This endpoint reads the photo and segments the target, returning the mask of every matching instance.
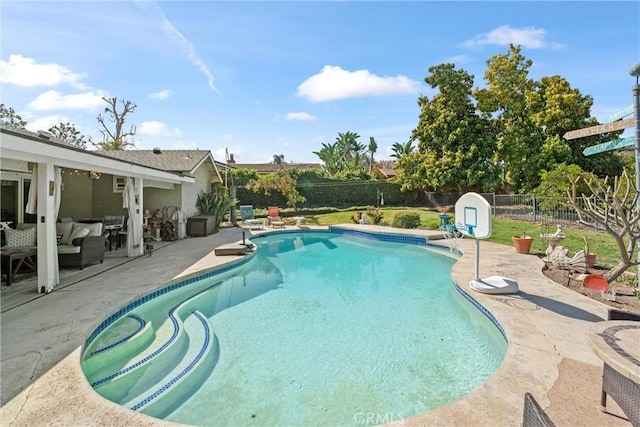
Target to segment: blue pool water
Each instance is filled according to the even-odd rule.
[[[158,292],[134,303],[107,320],[89,339],[83,350],[83,369],[97,392],[117,403],[166,420],[193,425],[362,425],[397,421],[451,402],[474,389],[500,366],[506,350],[506,340],[493,323],[461,295],[452,282],[449,274],[454,260],[422,246],[385,242],[329,232],[284,232],[253,239],[258,248],[250,260],[235,268],[180,286],[169,292]]]

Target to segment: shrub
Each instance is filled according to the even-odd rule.
[[[392,226],[397,228],[401,228],[410,229],[418,228],[420,224],[420,215],[417,213],[412,213],[400,212],[395,215],[392,222]]]
[[[372,206],[368,206],[367,209],[367,215],[370,219],[374,225],[379,225],[381,222],[383,217],[383,213],[379,208],[375,208]]]

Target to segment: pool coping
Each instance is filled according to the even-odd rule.
[[[495,374],[469,394],[454,402],[428,412],[411,417],[379,418],[400,421],[405,425],[519,425],[522,420],[522,400],[525,392],[532,392],[543,408],[556,409],[554,421],[561,426],[562,407],[572,404],[572,396],[563,396],[563,402],[552,401],[552,389],[562,374],[560,366],[565,359],[586,366],[601,367],[602,363],[587,345],[586,332],[594,323],[606,317],[607,306],[549,281],[541,272],[542,261],[533,255],[516,254],[511,247],[480,241],[480,277],[497,274],[517,280],[522,292],[515,295],[489,295],[476,293],[467,285],[474,275],[474,256],[474,240],[457,238],[456,247],[464,254],[453,266],[451,274],[455,283],[494,315],[504,328],[509,340],[509,346],[503,363]],[[81,347],[77,347],[52,368],[28,386],[0,409],[0,418],[4,425],[102,425],[125,424],[169,426],[175,424],[132,412],[104,399],[95,393],[84,377],[79,364]],[[631,425],[613,416],[601,413],[594,408],[594,412],[585,415],[596,424],[599,416],[607,425]],[[200,270],[212,262],[212,255],[208,254],[177,275],[188,275]],[[389,228],[365,225],[345,226],[357,231],[367,230],[389,235]],[[440,232],[394,230],[391,234],[416,234],[423,236],[442,237]],[[591,378],[587,386],[599,389],[598,379]],[[433,243],[447,250],[448,242],[443,240]]]

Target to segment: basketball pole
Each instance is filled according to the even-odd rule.
[[[474,237],[475,241],[475,280],[479,281],[481,280],[479,276],[479,259],[480,243],[480,239]]]

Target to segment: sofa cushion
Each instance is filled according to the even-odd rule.
[[[57,248],[58,252],[58,255],[74,254],[78,254],[81,253],[81,246],[65,245],[59,245]]]
[[[5,230],[6,243],[8,247],[29,247],[36,246],[36,227],[32,227],[22,230],[16,230],[9,228]]]
[[[72,244],[73,240],[80,238],[86,237],[90,232],[89,228],[87,227],[82,226],[82,224],[76,224],[74,226],[70,236],[69,237],[67,245],[68,244]]]
[[[75,223],[74,228],[75,230],[75,227],[82,227],[86,228],[90,231],[89,232],[88,236],[102,236],[103,224],[99,222],[96,223]],[[71,244],[71,241],[68,243]]]
[[[69,237],[71,234],[73,227],[73,223],[56,223],[56,235],[62,235],[62,238],[60,240],[59,245],[65,245],[69,243]]]

